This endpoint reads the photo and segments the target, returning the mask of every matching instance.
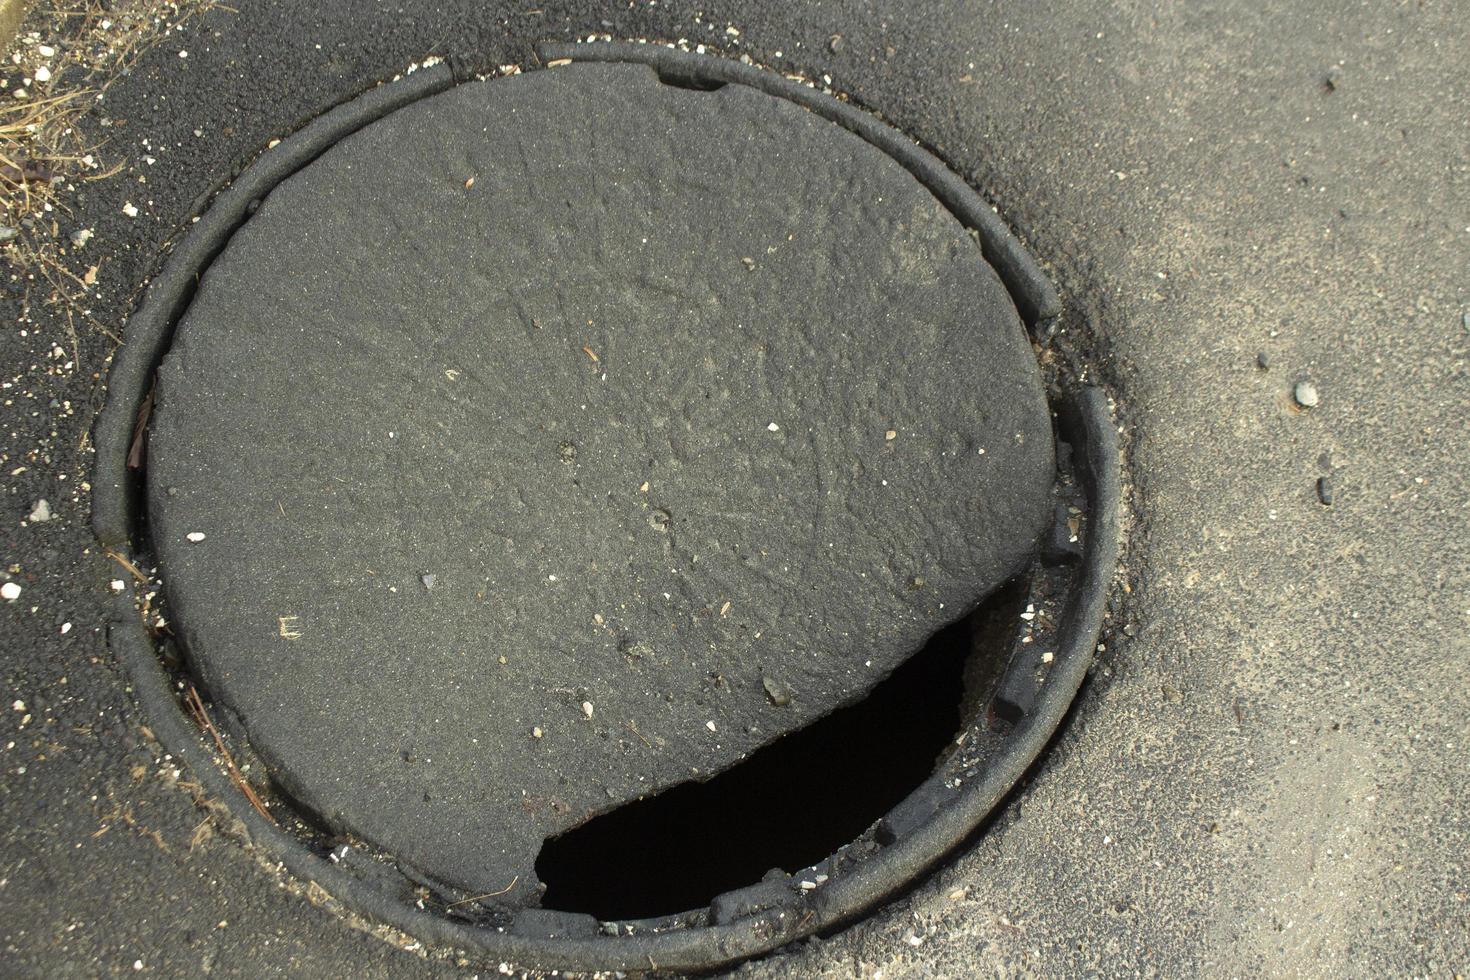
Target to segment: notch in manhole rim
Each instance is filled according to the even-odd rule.
[[[524,912],[507,932],[416,908],[412,896],[349,873],[255,811],[201,741],[199,728],[186,716],[129,593],[116,597],[109,633],[111,645],[126,666],[160,741],[242,820],[254,841],[294,873],[318,884],[347,906],[423,940],[544,967],[584,969],[708,968],[755,955],[859,916],[938,862],[975,829],[1045,747],[1083,679],[1096,642],[1115,562],[1119,482],[1117,442],[1104,394],[1096,388],[1069,391],[1059,406],[1060,443],[1070,451],[1087,519],[1080,556],[1047,559],[1073,570],[1075,584],[1059,615],[1053,658],[1044,676],[1008,677],[1002,701],[1013,725],[1003,748],[985,767],[952,786],[931,778],[880,823],[876,850],[815,889],[766,882],[715,897],[706,924],[661,932],[603,935],[595,919],[549,911]],[[195,280],[270,189],[336,141],[396,109],[455,84],[447,66],[421,70],[330,111],[264,155],[223,192],[180,244],[130,320],[129,337],[109,376],[111,395],[94,431],[98,457],[93,523],[100,544],[117,557],[132,554],[139,507],[128,459],[138,413],[178,318],[190,301]],[[542,61],[579,60],[634,62],[703,87],[739,83],[796,103],[855,133],[896,159],[964,223],[977,231],[983,253],[999,273],[1033,334],[1044,337],[1061,304],[1035,263],[978,194],[931,155],[868,114],[793,80],[750,66],[655,44],[543,44]]]

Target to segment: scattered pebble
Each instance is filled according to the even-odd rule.
[[[139,212],[138,208],[129,201],[125,203],[122,209],[123,213],[130,218],[133,218],[137,216]]]
[[[1316,407],[1319,403],[1320,397],[1318,390],[1310,381],[1297,382],[1293,390],[1293,398],[1299,406],[1309,409]]]
[[[767,427],[769,432],[777,432],[781,429],[778,424],[772,421]]]
[[[1257,367],[1261,370],[1268,370],[1270,365],[1270,359],[1268,353],[1264,351],[1259,351],[1256,356],[1256,361]]]
[[[790,692],[784,685],[769,677],[762,677],[762,685],[768,698],[774,706],[787,706],[790,702]]]
[[[191,542],[197,543],[205,540],[206,536],[203,532],[196,532],[198,531],[186,534],[186,539]]]
[[[17,699],[12,704],[12,710],[19,712],[26,712],[26,705],[24,701]]]
[[[44,83],[50,80],[52,76],[48,67],[44,65],[35,68],[34,77],[35,81]]]
[[[844,39],[842,34],[834,34],[829,39],[828,46],[830,51],[835,54],[840,52],[844,46]]]
[[[890,430],[892,429],[886,431],[885,436],[885,441],[892,441],[896,439],[898,434],[896,430]]]
[[[115,592],[123,592],[126,588],[126,584],[124,580],[120,579],[115,579],[110,581],[110,588]]]
[[[437,575],[433,574],[423,574],[420,578],[424,586],[427,591],[432,591],[437,580]]]
[[[543,730],[538,726],[532,728],[532,737],[536,739],[541,739],[544,734]]]
[[[1334,503],[1335,497],[1335,492],[1332,480],[1330,476],[1323,476],[1318,478],[1316,485],[1317,496],[1321,504],[1325,506],[1330,506]]]
[[[711,732],[716,732],[717,730],[715,722],[712,719],[706,722],[705,727]]]
[[[94,236],[94,232],[90,229],[80,229],[71,233],[70,238],[73,245],[77,247],[82,247]]]
[[[581,704],[581,709],[584,716],[589,720],[593,718],[594,712],[594,705],[589,701],[583,701]]]
[[[10,226],[0,225],[0,242],[8,241],[16,237],[18,233],[17,229]]]
[[[20,585],[14,582],[7,582],[0,586],[0,597],[7,601],[15,601],[21,594],[22,590]]]
[[[46,522],[51,520],[53,516],[47,500],[40,498],[36,503],[28,516],[28,520],[32,522]]]
[[[741,261],[745,266],[748,271],[752,271],[757,267],[754,259],[750,257],[742,257]]]

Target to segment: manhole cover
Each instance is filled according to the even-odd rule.
[[[209,213],[140,309],[99,435],[99,537],[159,569],[169,624],[134,614],[114,634],[186,758],[205,745],[163,697],[165,656],[213,748],[230,753],[231,798],[269,845],[348,902],[419,935],[550,966],[705,966],[772,946],[859,912],[939,856],[980,820],[1050,733],[1086,668],[1111,558],[1112,459],[1096,395],[1076,395],[1060,442],[1018,303],[1035,318],[1048,290],[989,212],[931,160],[853,110],[752,70],[655,48],[604,47],[610,60],[455,86],[433,72],[364,97],[267,154]]]

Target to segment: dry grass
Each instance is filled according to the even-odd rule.
[[[147,50],[184,22],[219,5],[215,0],[123,0],[106,9],[96,0],[86,0],[74,6],[41,7],[28,18],[0,68],[5,84],[0,99],[0,253],[29,300],[64,310],[75,355],[77,325],[82,322],[114,337],[86,313],[87,299],[96,280],[97,266],[87,266],[83,258],[90,231],[79,229],[63,237],[61,222],[72,214],[68,203],[80,184],[110,178],[124,167],[122,160],[105,166],[106,143],[89,135],[80,123],[119,74],[132,67]]]

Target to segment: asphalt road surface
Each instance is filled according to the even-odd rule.
[[[86,261],[99,265],[89,316],[125,337],[124,318],[166,244],[233,169],[313,115],[434,54],[466,73],[533,62],[533,42],[598,34],[700,41],[830,83],[925,144],[989,195],[1062,287],[1072,335],[1086,337],[1115,396],[1129,464],[1128,585],[1110,639],[1054,749],[981,838],[912,891],[861,923],[737,969],[745,977],[1120,975],[1455,976],[1470,972],[1470,755],[1470,466],[1470,8],[1453,2],[1339,3],[649,3],[332,3],[241,2],[200,16],[147,52],[81,123],[124,169],[71,197],[62,229],[94,229]],[[100,402],[111,340],[83,322],[74,352],[59,314],[23,300],[25,280],[9,279],[4,298],[0,561],[23,592],[0,607],[0,972],[13,976],[422,976],[494,974],[500,965],[402,950],[350,923],[208,820],[155,747],[100,629],[115,565],[98,554],[87,527],[90,456],[82,439]],[[1317,405],[1302,410],[1291,393],[1302,380],[1316,387]],[[54,518],[27,519],[43,497]]]

